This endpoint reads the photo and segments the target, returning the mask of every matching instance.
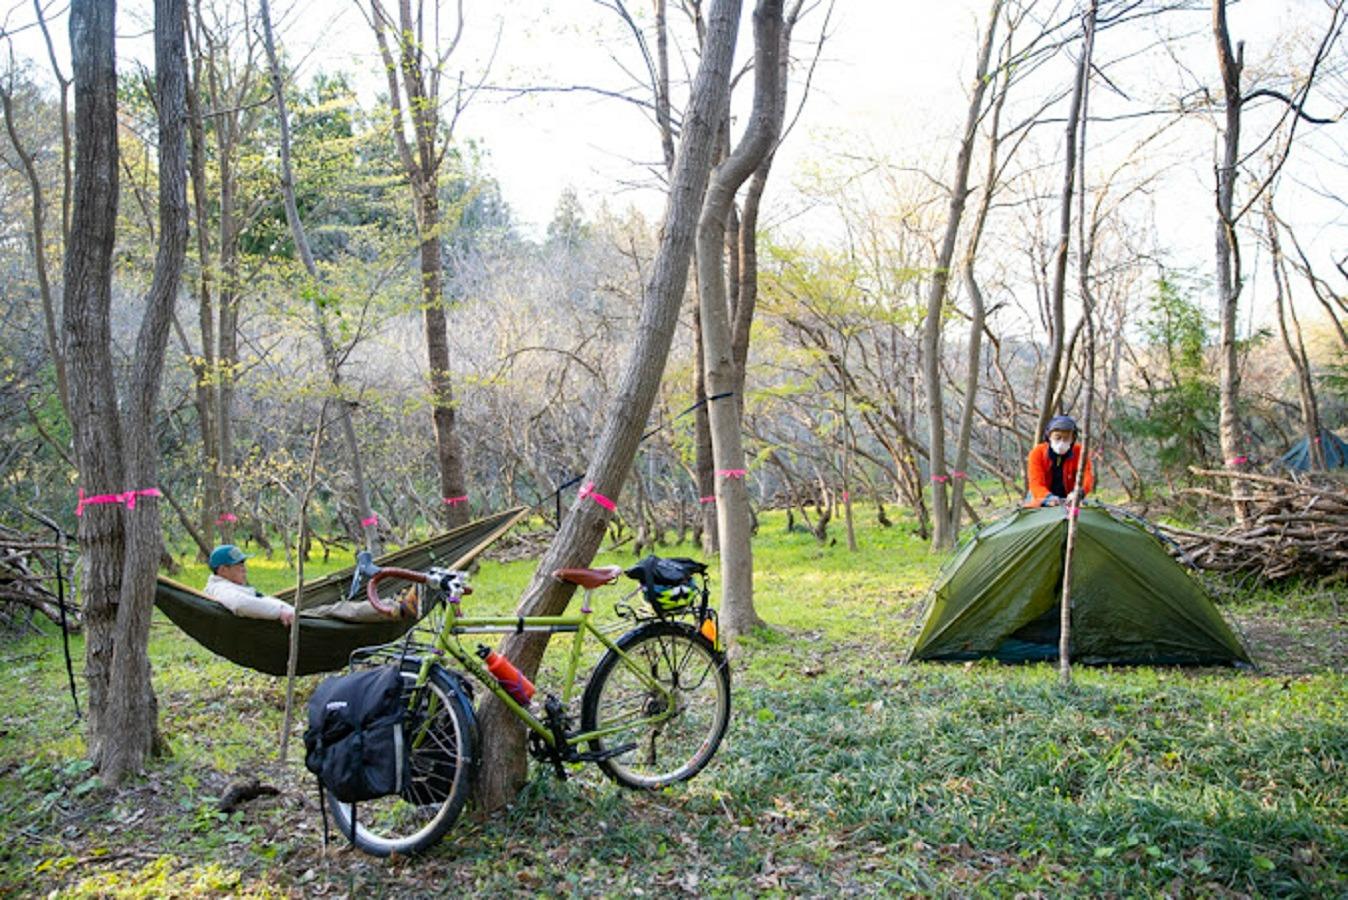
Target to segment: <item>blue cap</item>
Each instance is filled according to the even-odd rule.
[[[211,553],[208,560],[208,567],[213,571],[222,566],[235,565],[249,559],[250,555],[244,554],[235,544],[218,545]]]
[[[1074,419],[1069,416],[1063,415],[1058,415],[1050,419],[1046,426],[1045,431],[1046,435],[1053,431],[1069,431],[1075,433],[1078,431],[1077,424]]]

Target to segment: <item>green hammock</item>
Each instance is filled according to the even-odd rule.
[[[195,589],[161,576],[156,587],[156,605],[181,629],[207,649],[239,665],[270,675],[285,676],[289,653],[289,630],[273,620],[239,617]],[[409,618],[363,623],[301,616],[297,668],[297,674],[304,675],[339,670],[347,665],[352,650],[395,641],[416,624]],[[431,567],[463,568],[528,512],[528,508],[518,507],[478,520],[377,559],[377,565],[416,569]],[[345,598],[354,570],[352,566],[305,586],[302,609],[325,604]],[[293,588],[275,595],[289,602],[295,593]]]

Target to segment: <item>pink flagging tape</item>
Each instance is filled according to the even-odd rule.
[[[728,479],[745,478],[748,474],[746,469],[723,469],[717,471],[717,475]]]
[[[699,497],[699,503],[704,504],[710,504],[716,502],[716,497],[712,495],[705,496]]]
[[[960,470],[956,470],[952,472],[950,477],[953,479],[967,479],[967,473]]]
[[[948,481],[950,477],[943,475],[931,475],[931,481],[937,483],[944,483]]]
[[[1245,464],[1249,461],[1248,457],[1244,455],[1240,455],[1226,461],[1226,467],[1234,467]]]
[[[104,504],[125,504],[128,510],[134,510],[136,505],[136,497],[162,497],[161,493],[157,488],[135,489],[119,493],[86,496],[81,486],[77,490],[77,504],[75,512],[77,517],[82,515],[84,506]]]
[[[360,523],[362,527],[368,527],[377,526],[379,521],[378,514],[374,514],[369,517],[361,519]]]
[[[238,521],[237,515],[227,512],[222,514],[216,519],[216,524],[232,524]]]
[[[136,505],[136,496],[151,497],[162,497],[161,492],[156,488],[146,488],[148,489],[132,490],[123,493],[121,497],[126,504],[128,510],[133,510]]]
[[[590,499],[603,508],[609,511],[616,511],[616,504],[614,501],[597,491],[593,483],[587,483],[581,489],[578,494],[579,498],[584,499]]]
[[[442,498],[445,505],[454,506],[463,503],[467,503],[469,499],[468,495],[462,495],[460,496]]]
[[[846,491],[843,491],[841,497],[842,501],[846,503],[846,502],[850,502],[850,492]]]
[[[1080,515],[1080,508],[1072,506],[1065,506],[1064,509],[1066,517],[1075,519]]]

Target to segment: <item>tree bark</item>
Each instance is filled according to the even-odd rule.
[[[780,134],[783,116],[783,99],[779,86],[783,0],[759,0],[754,12],[755,64],[754,101],[747,130],[732,154],[713,172],[698,225],[696,245],[707,397],[733,392],[738,382],[733,358],[731,314],[727,304],[724,253],[726,225],[737,191],[772,150]],[[729,399],[710,403],[709,415],[716,479],[716,505],[720,550],[722,598],[720,618],[724,634],[731,641],[762,623],[753,606],[752,555],[746,467],[742,443],[740,403]]]
[[[1213,0],[1212,25],[1224,95],[1224,128],[1220,163],[1216,175],[1216,220],[1215,241],[1219,328],[1219,440],[1223,458],[1228,466],[1239,469],[1248,463],[1239,411],[1240,378],[1237,339],[1238,300],[1243,286],[1233,207],[1235,181],[1239,150],[1241,121],[1241,78],[1243,67],[1243,43],[1238,43],[1233,53],[1226,18],[1226,0]],[[1236,519],[1243,521],[1248,516],[1248,503],[1234,501]],[[1241,483],[1232,483],[1232,495],[1238,497],[1245,493]]]
[[[31,219],[32,227],[31,242],[43,316],[44,336],[54,367],[59,401],[68,418],[70,410],[66,368],[56,324],[57,314],[49,274],[44,193],[35,163],[34,155],[26,150],[15,126],[12,94],[6,89],[0,86],[0,106],[3,110],[6,129],[28,183],[31,194]]]
[[[443,224],[439,201],[438,173],[445,153],[439,145],[441,123],[438,102],[440,63],[424,66],[425,48],[421,42],[426,29],[420,6],[414,16],[410,0],[399,0],[397,31],[398,57],[393,56],[385,31],[395,24],[378,0],[370,0],[370,22],[384,63],[390,95],[394,137],[412,193],[414,219],[418,230],[421,281],[420,293],[429,372],[431,408],[443,504],[441,518],[447,528],[467,523],[471,505],[454,499],[467,495],[462,448],[456,430],[448,335],[443,294],[444,272],[441,244]],[[451,55],[462,33],[463,15],[460,1],[454,37],[440,59],[441,63]],[[405,93],[414,146],[409,143],[404,132],[402,97]]]
[[[1064,300],[1071,233],[1072,203],[1075,187],[1077,142],[1083,86],[1088,76],[1090,63],[1085,46],[1078,64],[1073,92],[1069,108],[1064,146],[1065,152],[1063,182],[1060,199],[1059,236],[1053,259],[1053,277],[1049,295],[1050,335],[1050,346],[1044,385],[1035,432],[1031,437],[1031,446],[1043,438],[1048,421],[1055,413],[1055,400],[1058,394],[1066,332]]]
[[[1308,442],[1311,470],[1324,472],[1326,464],[1322,442],[1318,400],[1315,391],[1311,365],[1291,294],[1285,259],[1278,234],[1279,224],[1270,198],[1265,196],[1265,215],[1275,288],[1275,300],[1280,335],[1285,349],[1296,373],[1302,428]],[[1293,328],[1287,327],[1289,317]]]
[[[951,187],[946,225],[928,292],[923,335],[923,367],[928,407],[929,465],[933,494],[933,508],[931,548],[935,551],[947,550],[954,545],[952,506],[945,487],[949,477],[946,461],[943,385],[941,381],[940,358],[942,347],[942,318],[948,293],[949,276],[965,207],[969,194],[969,172],[985,95],[990,80],[987,75],[1002,0],[993,0],[979,53],[972,93],[956,161],[954,180]],[[972,403],[974,398],[969,396],[965,402]]]
[[[75,456],[80,469],[80,486],[87,495],[117,494],[124,490],[123,458],[112,362],[110,317],[112,264],[118,196],[117,89],[114,49],[114,4],[94,0],[72,2],[69,25],[74,89],[75,147],[72,224],[64,262],[63,323]],[[115,504],[96,504],[82,511],[78,528],[83,578],[86,635],[85,672],[89,690],[88,747],[92,759],[100,764],[109,748],[112,717],[109,706],[125,540],[123,517]]]
[[[296,204],[290,154],[290,130],[283,83],[274,44],[268,0],[260,0],[259,11],[262,20],[265,47],[268,59],[280,133],[281,185],[287,222],[294,238],[297,252],[312,282],[313,294],[311,303],[329,380],[336,402],[338,424],[348,450],[352,467],[353,492],[367,549],[374,555],[380,555],[382,544],[379,535],[379,522],[372,510],[351,409],[352,404],[342,396],[340,362],[317,296],[321,280]]]
[[[565,609],[574,589],[551,578],[558,567],[588,564],[601,543],[609,515],[594,493],[615,500],[628,473],[662,376],[686,285],[696,225],[708,179],[716,128],[729,88],[729,77],[740,12],[740,0],[713,0],[708,25],[708,33],[686,114],[659,242],[630,355],[583,483],[587,488],[575,502],[540,564],[516,611],[523,615],[557,614]],[[497,702],[487,701],[482,709],[483,759],[475,795],[480,808],[489,812],[512,801],[525,777],[524,731],[517,720]],[[546,636],[511,635],[500,650],[529,676],[535,675],[547,643]]]
[[[104,779],[112,785],[141,770],[147,757],[159,748],[156,704],[151,682],[147,646],[161,542],[157,497],[158,454],[153,423],[173,305],[180,279],[187,238],[184,0],[155,0],[156,91],[159,120],[159,248],[139,332],[125,408],[125,428],[119,417],[110,353],[111,254],[114,243],[118,187],[114,3],[80,2],[72,4],[70,29],[75,82],[77,136],[73,222],[66,263],[65,327],[80,478],[86,494],[119,494],[118,502],[100,502],[81,510],[80,539],[86,570],[86,670],[90,692],[88,748]]]

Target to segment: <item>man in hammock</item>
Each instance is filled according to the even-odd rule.
[[[1049,420],[1046,430],[1046,440],[1033,448],[1027,459],[1027,476],[1029,492],[1024,504],[1029,507],[1056,506],[1066,502],[1076,485],[1078,468],[1082,457],[1082,446],[1076,442],[1078,428],[1075,421],[1070,416],[1058,415]],[[1087,460],[1076,495],[1083,499],[1093,487],[1093,468]]]
[[[211,572],[203,593],[240,617],[278,620],[288,627],[295,617],[292,605],[275,597],[265,595],[248,584],[246,562],[250,557],[233,544],[217,546],[210,555],[208,564]],[[353,622],[369,622],[386,621],[390,616],[379,611],[366,600],[342,600],[301,611],[303,616],[330,618]],[[403,594],[398,603],[398,618],[417,618],[419,614],[417,594],[414,589]]]

